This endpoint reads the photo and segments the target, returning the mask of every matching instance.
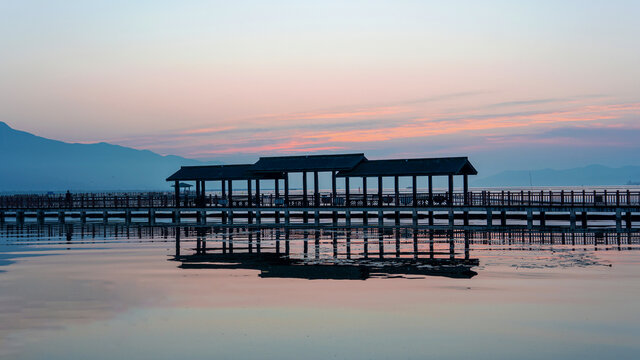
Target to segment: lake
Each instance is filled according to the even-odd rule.
[[[0,357],[10,359],[377,359],[550,359],[637,359],[640,352],[640,233],[602,229],[583,232],[513,230],[509,231],[413,228],[347,228],[213,227],[81,224],[18,225],[7,223],[0,226]]]

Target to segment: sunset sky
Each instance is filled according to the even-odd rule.
[[[51,138],[73,142],[106,142],[188,157],[229,162],[255,160],[257,156],[299,153],[365,152],[372,158],[467,155],[488,172],[509,169],[565,168],[595,163],[618,166],[640,164],[640,1],[262,1],[65,1],[0,0],[0,119],[15,128]]]

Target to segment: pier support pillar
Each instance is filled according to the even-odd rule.
[[[16,223],[20,224],[24,224],[24,218],[25,220],[24,211],[17,211],[16,214]]]
[[[412,213],[412,222],[413,226],[418,226],[418,214],[417,210],[413,210]]]
[[[82,224],[86,223],[86,211],[81,211],[80,214],[80,220]]]
[[[108,212],[109,211],[105,210],[103,212],[103,223],[106,224],[108,223]]]
[[[507,224],[507,216],[506,211],[501,211],[501,226],[506,226]]]
[[[434,213],[433,211],[429,211],[428,214],[428,222],[429,226],[433,226],[434,224]]]
[[[351,212],[350,210],[346,210],[345,213],[345,217],[346,225],[349,226],[351,225]]]
[[[261,211],[257,211],[255,212],[256,218],[256,224],[261,224]]]
[[[3,224],[5,221],[5,213],[4,211],[0,211],[0,224]]]
[[[632,213],[629,211],[627,211],[626,214],[626,221],[625,219],[626,227],[629,229],[633,228],[632,227]]]
[[[486,225],[487,227],[491,227],[493,224],[493,219],[492,210],[487,210],[486,213]]]
[[[539,214],[540,218],[540,225],[542,226],[546,226],[546,213],[543,211],[542,210]]]
[[[570,213],[570,228],[572,229],[576,229],[576,211],[572,209]]]
[[[319,210],[315,210],[314,213],[314,223],[317,227],[320,223],[320,215]]]
[[[378,224],[379,226],[383,226],[384,224],[384,212],[381,210],[379,210],[378,213]]]
[[[463,213],[463,217],[464,225],[467,226],[468,226],[470,221],[469,217],[469,213],[468,211],[464,211]],[[466,194],[465,195],[466,197]]]
[[[132,218],[131,214],[131,210],[126,210],[125,213],[125,223],[130,226]]]
[[[449,210],[448,215],[449,226],[454,226],[455,220],[455,214],[453,210]]]
[[[207,223],[207,215],[206,210],[200,210],[198,220],[199,224],[203,225]]]
[[[58,214],[58,222],[61,223],[65,223],[65,212],[63,211],[59,211]]]
[[[228,224],[232,224],[234,223],[233,212],[234,211],[228,210],[227,212],[227,216]]]
[[[285,210],[284,213],[284,217],[285,225],[289,225],[291,222],[291,217],[290,212],[289,210]]]
[[[174,210],[173,213],[173,221],[175,224],[179,224],[181,220],[180,217],[180,211],[178,210]]]
[[[588,216],[586,211],[582,211],[581,218],[582,226],[583,228],[587,228],[588,226],[588,221],[587,216]]]

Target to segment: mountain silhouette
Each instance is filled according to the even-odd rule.
[[[69,190],[73,191],[146,190],[169,190],[169,185],[164,179],[183,165],[197,165],[201,162],[176,156],[163,156],[147,150],[139,150],[106,143],[85,144],[69,143],[45,138],[13,129],[4,122],[0,122],[0,192],[41,191],[58,191]]]

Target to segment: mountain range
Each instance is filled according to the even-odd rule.
[[[102,142],[91,144],[69,143],[45,138],[11,128],[5,122],[0,122],[0,192],[55,191],[122,191],[145,190],[168,190],[169,186],[164,179],[183,165],[201,165],[206,163],[173,155],[165,156],[146,150],[140,150]],[[479,176],[471,178],[470,185],[478,187],[518,186],[571,186],[620,185],[640,182],[640,166],[628,166],[615,168],[598,165],[591,165],[577,168],[560,170],[549,169],[537,170],[505,171],[486,177]],[[212,164],[217,162],[206,162]]]
[[[5,122],[0,122],[0,192],[45,191],[97,191],[130,190],[167,190],[169,186],[164,179],[183,165],[197,165],[201,162],[176,156],[163,156],[147,150],[139,150],[101,142],[92,144],[69,143],[45,138],[11,128]]]

